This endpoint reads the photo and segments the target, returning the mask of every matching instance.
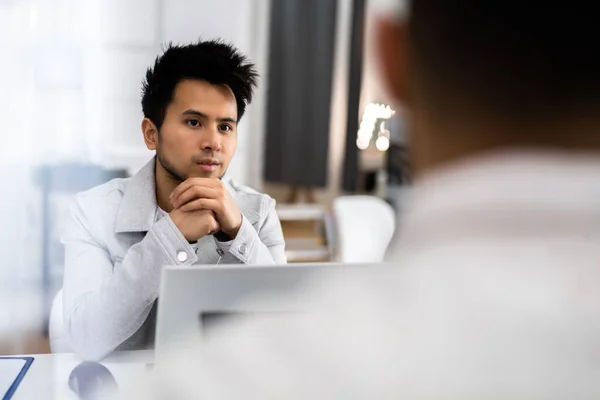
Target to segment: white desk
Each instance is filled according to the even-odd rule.
[[[58,400],[69,399],[77,399],[76,395],[69,389],[68,380],[71,371],[83,361],[73,354],[43,354],[41,355],[29,355],[35,359],[12,399],[19,400],[44,399]],[[101,362],[113,375],[118,385],[144,378],[150,375],[151,369],[147,367],[147,363],[152,363],[154,359],[154,351],[117,352]]]

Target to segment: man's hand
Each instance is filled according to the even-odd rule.
[[[231,239],[235,239],[242,223],[242,214],[222,182],[218,179],[202,178],[189,178],[178,186],[173,192],[170,197],[170,201],[175,208],[185,212],[189,212],[201,210],[208,210],[213,212],[222,232]]]
[[[213,212],[208,210],[199,210],[188,212],[175,208],[169,214],[174,223],[188,242],[195,242],[204,236],[213,234],[220,231],[220,227]]]

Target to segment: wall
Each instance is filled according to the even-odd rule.
[[[167,41],[188,42],[199,38],[223,37],[231,41],[255,61],[262,76],[266,75],[267,41],[269,0],[0,0],[0,52],[5,56],[0,64],[0,178],[0,208],[4,215],[0,230],[0,290],[11,286],[25,299],[18,308],[0,307],[0,337],[5,329],[17,338],[22,330],[39,327],[39,281],[41,277],[41,229],[42,221],[40,191],[32,179],[32,173],[38,165],[71,162],[93,162],[108,167],[125,168],[134,174],[152,156],[143,143],[140,127],[142,116],[140,101],[141,84],[145,71]],[[239,149],[228,174],[232,177],[260,189],[261,148],[266,87],[261,86],[239,129]],[[59,206],[68,204],[68,199],[56,199]]]
[[[108,58],[101,49],[94,57],[105,59],[110,68],[98,67],[97,72],[103,77],[103,81],[96,80],[96,85],[100,87],[116,88],[108,102],[99,92],[87,91],[98,103],[109,107],[109,117],[101,116],[113,124],[108,131],[113,135],[102,148],[100,160],[103,164],[128,168],[135,172],[149,157],[143,144],[139,126],[142,117],[139,104],[139,85],[145,69],[159,51],[161,44],[168,42],[183,43],[193,41],[200,37],[207,39],[221,37],[233,43],[253,60],[262,76],[266,75],[267,30],[261,28],[268,25],[269,0],[229,0],[211,1],[177,0],[129,0],[125,2],[114,0],[114,4],[102,10],[120,9],[118,17],[106,22],[112,37],[109,43]],[[254,160],[259,158],[263,119],[265,87],[261,87],[240,125],[238,150],[228,174],[231,177],[254,186],[260,186],[260,175]],[[102,135],[95,131],[92,137],[98,141],[102,140]],[[141,18],[139,11],[145,7],[150,11]],[[117,79],[115,83],[109,81]]]

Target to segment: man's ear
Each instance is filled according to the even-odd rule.
[[[154,123],[148,118],[144,118],[142,122],[141,127],[143,133],[144,141],[146,145],[149,150],[157,150],[159,132]]]
[[[381,70],[384,81],[391,93],[397,101],[404,105],[410,106],[409,85],[409,49],[408,24],[406,20],[402,21],[384,18],[380,18],[377,22],[377,33],[376,37],[378,49]]]

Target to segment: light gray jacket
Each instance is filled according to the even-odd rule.
[[[186,240],[168,215],[164,217],[156,202],[155,185],[155,160],[153,159],[132,178],[114,180],[77,195],[71,209],[63,236],[65,251],[65,270],[63,292],[64,321],[69,343],[74,351],[86,360],[99,360],[115,350],[127,350],[145,348],[152,345],[154,337],[156,302],[159,292],[161,270],[165,265],[220,264],[281,264],[286,262],[284,238],[272,198],[229,180],[223,181],[243,215],[242,225],[235,240],[228,242],[219,242],[212,236],[206,236],[197,241],[197,252]]]

